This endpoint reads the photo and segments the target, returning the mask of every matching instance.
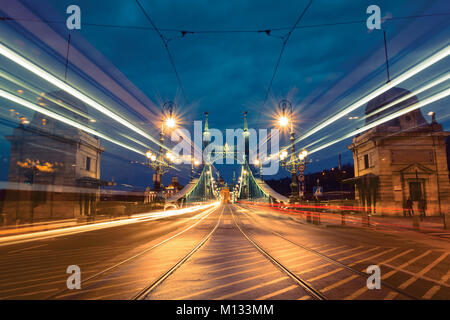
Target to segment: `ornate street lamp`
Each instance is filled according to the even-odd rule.
[[[299,193],[299,186],[297,180],[297,171],[303,172],[306,163],[307,151],[303,150],[296,156],[295,143],[295,133],[293,123],[293,108],[291,103],[287,100],[282,100],[279,104],[279,108],[283,111],[279,118],[279,123],[281,127],[285,127],[290,124],[290,142],[291,144],[290,157],[287,149],[282,150],[279,155],[281,164],[287,171],[291,173],[292,180],[290,185],[291,189],[291,194],[289,197],[289,202],[291,203],[300,202]]]
[[[200,166],[200,162],[194,158],[192,156],[191,161],[191,175],[190,180],[193,181],[194,179],[194,173],[195,175],[194,167],[198,166],[199,164]]]
[[[175,161],[176,157],[170,152],[166,152],[166,159],[164,159],[163,147],[164,143],[164,134],[165,127],[172,129],[176,127],[176,121],[173,112],[175,105],[173,102],[168,101],[162,106],[163,118],[160,134],[160,143],[159,150],[158,154],[154,154],[150,151],[146,152],[147,161],[147,165],[154,170],[153,183],[154,181],[154,189],[157,191],[161,191],[161,186],[162,176],[170,170],[171,164]]]
[[[262,164],[260,160],[259,159],[255,159],[253,164],[258,170],[258,176],[261,180],[262,178]]]

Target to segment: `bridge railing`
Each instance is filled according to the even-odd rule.
[[[257,202],[276,203],[288,203],[288,198],[276,192],[261,179],[259,178],[255,178],[251,169],[247,162],[242,166],[240,181],[241,181],[237,199],[240,200],[248,200]]]
[[[197,203],[208,202],[217,199],[213,185],[212,172],[211,165],[205,165],[199,177],[199,178],[193,180],[189,183],[181,190],[176,194],[166,199],[166,204],[175,203],[179,206],[184,206],[191,205]]]

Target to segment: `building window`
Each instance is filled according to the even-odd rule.
[[[88,171],[92,170],[91,169],[91,159],[90,157],[86,157],[86,164],[85,169]]]
[[[364,156],[364,169],[370,168],[369,167],[369,155],[367,154],[365,155]]]

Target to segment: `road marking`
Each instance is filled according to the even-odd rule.
[[[399,293],[395,292],[391,291],[384,299],[385,300],[393,300],[398,294]]]
[[[262,256],[260,257],[263,258],[259,261],[256,261],[242,265],[238,265],[217,270],[210,271],[212,272],[210,273],[214,273],[231,269],[242,268],[242,267],[257,264],[259,264],[267,259]],[[181,288],[179,287],[171,289],[166,290],[162,289],[158,294],[166,294],[173,291],[178,291],[181,289],[189,287],[189,285]],[[219,277],[205,280],[203,281],[208,281],[217,280],[231,276],[232,275],[225,275]],[[266,268],[266,266],[262,266],[260,267],[251,269],[249,269],[254,271],[255,270],[263,268]],[[287,260],[288,262],[290,261],[294,261],[295,259],[296,258],[292,259],[292,258]],[[244,271],[241,273],[245,273]]]
[[[342,270],[344,270],[344,268],[339,267],[329,272],[325,273],[323,273],[313,278],[307,280],[307,281],[312,282],[329,276],[338,272]]]
[[[340,246],[332,248],[322,251],[320,252],[322,253],[332,251],[338,249],[340,249],[348,246],[344,245],[342,246]],[[348,249],[351,250],[355,250],[353,249]],[[361,248],[360,246],[359,248]]]
[[[288,257],[294,255],[296,255],[296,258],[299,259],[303,259],[308,258],[314,255],[308,253],[299,255],[299,252],[294,251],[290,251],[282,255],[278,255],[277,258],[280,259]],[[276,253],[275,254],[272,253],[274,256]]]
[[[426,256],[431,253],[431,250],[427,250],[427,251],[420,255],[406,262],[398,267],[395,267],[388,264],[384,263],[384,265],[394,269],[387,273],[383,275],[382,275],[381,279],[386,279],[390,277],[399,271],[404,271],[401,269],[403,269],[408,266],[420,259]]]
[[[215,300],[224,300],[233,296],[255,290],[275,283],[289,279],[288,277],[283,276],[283,277],[267,282],[256,285],[242,290],[225,295],[222,296],[214,299]]]
[[[216,261],[221,261],[225,258],[229,260],[233,259],[237,257],[247,256],[250,255],[254,255],[252,256],[258,255],[258,253],[253,251],[254,252],[245,252],[233,255],[224,254],[219,256],[215,256],[211,259],[204,257],[195,257],[200,260],[201,260],[202,263],[213,263]]]
[[[262,261],[264,261],[264,257],[260,256],[259,260],[252,262],[244,264],[236,265],[231,266],[222,268],[223,269],[211,270],[210,273],[212,273],[226,271],[226,270],[238,268],[251,265],[258,263],[259,263]],[[202,267],[203,268],[210,268],[213,266],[223,265],[223,263],[219,264],[213,265],[212,266],[210,265]],[[251,260],[249,259],[244,259],[240,261],[247,260]],[[234,262],[236,262],[235,260]]]
[[[172,299],[174,300],[185,300],[195,296],[213,291],[231,286],[237,284],[256,279],[271,275],[273,274],[280,273],[280,272],[277,268],[277,270],[267,273],[258,275],[244,279],[239,280],[231,282],[221,285],[206,289],[192,293],[191,294],[175,298]]]
[[[109,289],[120,286],[133,284],[136,283],[146,281],[144,282],[149,282],[150,279],[154,279],[151,281],[154,281],[155,277],[151,277],[153,278],[140,279],[132,281],[124,282],[126,283],[122,282],[107,286],[103,286],[90,289],[84,290],[82,294],[89,293],[101,290]],[[62,297],[79,294],[79,292],[68,292],[70,293],[62,294],[58,295],[58,297]],[[210,234],[212,234],[216,229],[218,225],[218,223],[215,228],[212,230]],[[222,216],[223,210],[219,218],[219,223]],[[197,246],[197,247],[201,245],[203,240]],[[135,290],[136,293],[136,291],[140,292],[139,290]]]
[[[137,276],[134,274],[124,273],[124,274],[119,272],[118,274],[117,272],[107,277],[108,281],[117,280],[121,280],[129,278],[134,278]],[[167,268],[167,267],[172,266],[175,260],[177,259],[173,259],[174,261],[161,263],[161,264],[150,266],[147,268],[153,270],[157,268],[164,270],[168,269]],[[100,278],[98,281],[102,282],[101,281]],[[142,272],[144,271],[139,271]]]
[[[360,289],[359,289],[352,294],[343,299],[347,300],[351,300],[355,299],[365,293],[365,292],[369,289],[365,286]],[[382,265],[383,264],[394,260],[411,252],[411,251],[415,251],[413,249],[409,249],[409,250],[402,252],[398,254],[393,257],[387,259],[383,261],[378,263],[378,265]],[[356,264],[369,259],[371,259],[374,257],[369,257],[362,260],[356,262],[353,264]],[[365,272],[366,270],[367,269],[363,269],[362,272]],[[348,265],[351,266],[352,264]]]
[[[222,251],[222,250],[218,253],[212,254],[208,254],[208,256],[206,257],[210,258],[219,257],[224,255],[235,254],[244,252],[253,251],[254,249],[250,247],[246,248],[242,248],[241,250],[227,250]],[[207,250],[216,252],[220,250],[219,249],[215,249],[213,250]]]
[[[287,287],[273,292],[257,298],[254,300],[265,300],[273,297],[284,293],[300,287],[297,285],[292,285]]]
[[[426,292],[423,297],[425,299],[430,299],[440,290],[442,286],[440,285],[435,285]],[[440,282],[445,283],[447,282],[450,277],[450,269],[440,280]]]
[[[363,248],[363,246],[360,246],[353,248],[342,251],[337,252],[335,253],[327,255],[329,256],[334,256],[344,253],[352,251]],[[319,252],[321,253],[326,252],[328,251],[322,251],[324,252]]]
[[[56,256],[56,253],[44,255],[31,255],[23,256],[18,259],[11,260],[11,258],[3,263],[0,264],[0,268],[14,268],[13,265],[36,265],[36,260],[37,262],[45,260],[45,262],[49,262],[53,263],[52,259],[53,260],[58,259],[63,257],[68,258],[74,256],[79,259],[81,254],[85,258],[89,258],[93,257],[97,258],[101,255],[106,255],[111,254],[112,251],[109,247],[109,250],[104,252],[98,252],[94,249],[93,252],[89,253],[71,252],[73,251],[58,253]],[[121,248],[117,250],[114,250],[114,252],[120,252]]]
[[[322,245],[317,247],[312,247],[312,249],[316,250],[321,249],[330,245],[331,244],[324,244],[326,245]]]
[[[333,274],[342,270],[344,270],[344,269],[340,267],[338,268],[333,270],[329,272],[315,277],[315,278],[309,279],[307,280],[311,282],[325,277]],[[312,271],[328,266],[333,265],[333,263],[332,262],[328,262],[328,263],[318,266],[313,267],[309,269],[303,270],[300,272],[299,273],[299,274],[303,274]],[[361,253],[357,253],[352,255],[341,258],[341,260],[345,260],[346,259],[360,254]],[[364,251],[364,253],[366,253],[370,251],[373,251],[378,248],[374,248],[368,251]],[[324,258],[322,258],[317,259],[320,260]]]
[[[444,258],[450,253],[446,252],[436,259],[426,267],[416,274],[417,275],[410,278],[410,279],[399,286],[400,289],[404,289],[406,288],[413,283],[421,276],[428,272],[430,270],[436,265],[444,259]]]
[[[356,253],[352,255],[344,257],[337,259],[339,261],[345,260],[349,258],[350,258],[363,254],[374,251],[379,249],[381,247],[374,247],[376,248],[372,248],[372,249],[359,252]]]
[[[139,290],[133,289],[131,290],[123,291],[119,292],[121,293],[115,292],[114,293],[101,296],[98,296],[91,299],[89,300],[105,300],[103,299],[116,300],[123,299],[130,300],[137,294],[135,293]],[[110,298],[118,295],[119,294],[121,295],[113,299]],[[123,297],[121,297],[127,295],[130,294],[127,298]],[[140,288],[143,289],[143,288],[144,287]]]
[[[90,294],[96,292],[104,290],[112,291],[108,290],[116,287],[125,286],[142,282],[146,284],[147,283],[151,281],[153,281],[157,278],[156,274],[155,276],[147,278],[140,278],[136,280],[124,282],[121,282],[105,286],[104,286],[89,288],[90,287],[92,287],[92,283],[88,288],[87,288],[80,291],[71,291],[57,296],[58,299],[65,297]],[[140,292],[139,288],[137,288],[133,290],[136,292]],[[92,299],[90,298],[82,298],[85,299]],[[96,284],[95,282],[94,285]]]
[[[55,288],[53,289],[45,290],[41,290],[33,292],[26,293],[22,294],[18,294],[10,296],[5,297],[1,298],[5,300],[7,299],[10,299],[14,297],[18,297],[30,296],[36,294],[42,293],[46,293],[54,291],[55,291],[59,290]],[[16,299],[18,298],[14,298]]]
[[[321,292],[325,292],[329,291],[346,283],[354,279],[359,277],[359,275],[353,275],[331,285],[320,290]]]
[[[204,268],[208,268],[220,266],[238,262],[238,263],[242,261],[246,261],[254,259],[254,257],[249,257],[245,258],[234,260],[227,261],[213,264],[211,264],[204,266]],[[214,272],[217,270],[213,270]]]
[[[436,285],[434,286],[427,291],[423,296],[424,299],[430,299],[440,290],[441,286]]]
[[[353,266],[367,260],[373,259],[377,257],[393,251],[397,249],[395,248],[390,248],[392,249],[388,249],[377,254],[369,257],[364,258],[352,263],[348,264],[348,266]]]

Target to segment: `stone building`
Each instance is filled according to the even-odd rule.
[[[361,134],[354,137],[352,144],[348,147],[353,153],[355,177],[353,181],[356,185],[356,197],[361,206],[365,207],[368,212],[375,215],[403,215],[405,204],[408,198],[413,201],[413,207],[417,210],[421,199],[426,203],[426,215],[442,215],[450,210],[450,188],[446,144],[446,139],[450,133],[443,131],[442,126],[437,123],[433,113],[431,123],[427,123],[419,108],[375,127]],[[366,124],[418,102],[417,98],[408,91],[400,88],[392,88],[368,103],[365,110]],[[408,95],[407,99],[396,104],[393,101]]]
[[[174,176],[172,179],[171,183],[166,187],[164,189],[162,193],[164,198],[166,199],[174,195],[180,191],[184,186],[179,183],[178,177]]]
[[[3,212],[8,224],[13,223],[30,222],[51,219],[87,217],[95,215],[96,205],[99,197],[101,153],[105,150],[101,147],[100,140],[74,127],[65,124],[36,112],[29,124],[22,123],[19,127],[15,128],[12,135],[5,137],[11,142],[10,162],[8,178],[8,187]],[[85,104],[62,91],[47,93],[38,98],[38,103],[53,111],[86,125],[91,121]]]

